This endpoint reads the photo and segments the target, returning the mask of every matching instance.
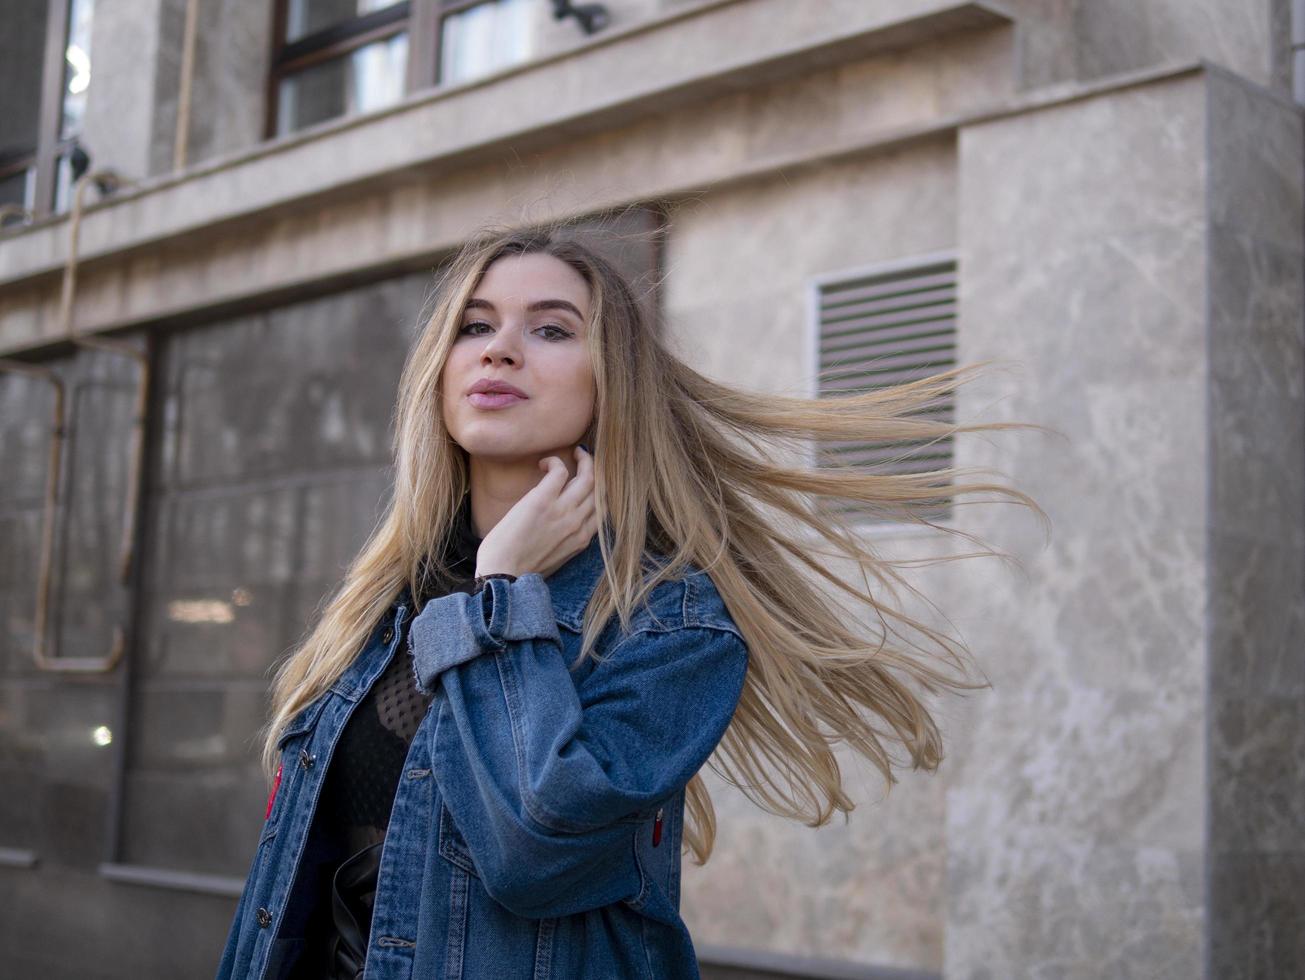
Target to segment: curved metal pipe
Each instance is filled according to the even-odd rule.
[[[67,437],[65,384],[53,370],[10,360],[0,360],[0,368],[45,380],[55,387],[54,413],[43,510],[35,624],[35,639],[32,656],[39,670],[68,673],[105,673],[115,668],[125,653],[126,629],[122,623],[116,624],[108,653],[99,657],[62,657],[54,650],[49,627],[54,524],[60,483],[63,443]],[[148,336],[145,350],[112,339],[79,335],[72,327],[72,301],[75,293],[81,213],[86,186],[92,182],[120,183],[120,178],[111,170],[104,169],[82,175],[76,183],[71,209],[69,249],[64,268],[60,308],[60,333],[76,346],[103,350],[133,358],[140,369],[134,401],[128,487],[118,563],[118,581],[128,585],[135,556],[135,528],[143,467],[144,429],[150,376]]]

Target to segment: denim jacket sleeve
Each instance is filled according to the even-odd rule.
[[[568,914],[635,897],[642,884],[631,841],[632,826],[651,806],[677,794],[711,755],[733,716],[746,675],[748,650],[735,630],[713,625],[684,625],[668,630],[636,630],[616,644],[578,690],[565,661],[547,583],[536,573],[514,580],[491,579],[482,594],[452,593],[431,600],[412,623],[411,641],[418,687],[429,693],[440,686],[444,696],[432,754],[442,795],[491,896],[515,913],[538,918]]]

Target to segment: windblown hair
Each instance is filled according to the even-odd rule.
[[[746,641],[750,667],[735,715],[708,765],[763,809],[817,827],[856,806],[845,792],[834,748],[844,742],[877,767],[891,790],[896,766],[935,771],[943,757],[943,736],[918,691],[953,692],[990,686],[970,680],[966,648],[880,599],[896,582],[913,589],[830,505],[851,503],[872,514],[972,537],[927,519],[941,503],[963,493],[994,492],[1013,497],[1047,518],[1028,495],[993,483],[954,483],[960,469],[880,473],[840,463],[821,443],[940,440],[965,431],[1038,427],[1019,423],[956,424],[937,418],[936,407],[984,363],[869,392],[811,398],[752,393],[711,380],[687,366],[669,350],[618,268],[559,226],[541,226],[525,231],[485,228],[459,250],[436,285],[434,307],[404,365],[397,398],[392,502],[302,644],[285,659],[273,680],[271,720],[262,731],[262,762],[269,779],[277,766],[277,738],[294,715],[326,691],[347,668],[406,583],[418,595],[429,567],[442,576],[441,548],[468,485],[468,459],[442,423],[440,378],[466,304],[489,265],[504,254],[547,253],[574,267],[592,289],[588,340],[597,389],[595,418],[583,440],[593,449],[602,556],[606,567],[586,610],[579,662],[595,653],[593,643],[614,612],[627,630],[634,610],[661,580],[681,577],[690,563],[708,572]],[[715,810],[699,772],[687,785],[685,841],[699,865],[709,859],[715,836]],[[895,641],[894,620],[929,639],[933,647]],[[860,581],[828,572],[822,557],[853,563]],[[860,604],[860,612],[836,602],[819,580]],[[642,558],[649,549],[664,557],[651,568]]]

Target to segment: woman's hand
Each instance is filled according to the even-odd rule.
[[[477,553],[476,576],[507,572],[518,576],[534,572],[546,577],[588,546],[598,528],[592,456],[577,446],[577,471],[573,478],[559,456],[548,456],[539,461],[546,472],[540,482],[517,501],[482,540]]]

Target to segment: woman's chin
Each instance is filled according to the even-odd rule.
[[[556,455],[560,452],[554,447],[529,447],[485,442],[464,446],[470,459],[482,462],[488,462],[497,465],[523,464],[536,465],[541,458],[550,455]]]

